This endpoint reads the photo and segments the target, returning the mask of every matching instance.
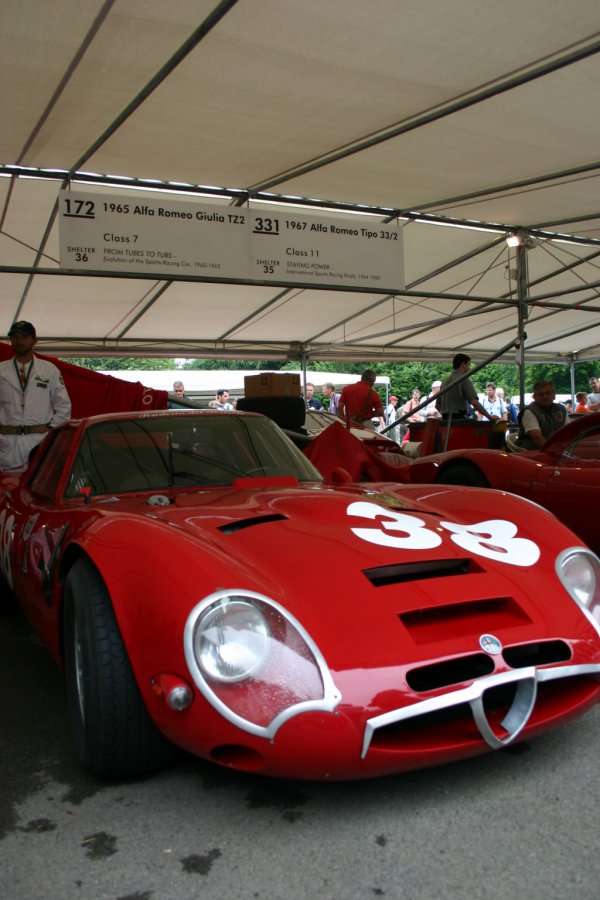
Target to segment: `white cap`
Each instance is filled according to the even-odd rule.
[[[439,387],[441,387],[442,382],[439,380],[433,381],[432,388]]]

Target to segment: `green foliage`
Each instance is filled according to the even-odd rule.
[[[284,368],[281,361],[234,360],[200,359],[189,360],[183,365],[182,370],[189,370],[263,370],[265,369],[278,371]],[[297,366],[292,365],[291,368],[297,368]]]
[[[413,388],[419,388],[423,397],[429,394],[433,380],[444,380],[451,372],[451,363],[425,363],[413,361],[399,362],[358,362],[324,361],[310,360],[308,366],[312,371],[331,372],[341,371],[358,376],[367,368],[373,368],[378,374],[390,377],[390,393],[398,396],[401,405],[411,397]],[[175,359],[110,357],[102,358],[82,358],[66,358],[65,361],[88,369],[109,371],[130,370],[238,370],[243,369],[285,371],[299,369],[300,361],[197,359],[187,360],[182,367],[176,365]],[[506,396],[519,395],[519,370],[516,362],[512,364],[489,363],[472,377],[473,384],[480,393],[484,391],[486,383],[491,381],[504,388]],[[570,370],[568,366],[545,364],[525,365],[525,391],[530,392],[535,381],[542,378],[554,380],[557,393],[566,394],[571,393]],[[575,390],[587,390],[590,375],[600,374],[600,365],[594,361],[577,363]],[[379,389],[381,396],[385,400],[385,390]]]
[[[134,370],[173,370],[177,368],[173,359],[153,358],[130,358],[120,357],[92,358],[78,357],[76,358],[64,358],[65,362],[88,369],[105,371]]]

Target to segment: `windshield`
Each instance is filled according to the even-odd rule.
[[[321,477],[317,471],[275,424],[266,418],[236,415],[194,414],[183,413],[162,417],[139,417],[92,424],[87,429],[82,439],[71,473],[66,497],[76,497],[83,488],[91,488],[91,494],[121,493],[133,491],[231,484],[238,477],[293,476],[299,481],[321,481]]]

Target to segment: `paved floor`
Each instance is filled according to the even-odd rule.
[[[271,900],[312,897],[344,899],[380,897],[425,900],[436,898],[543,900],[597,900],[600,875],[598,844],[600,708],[572,724],[519,749],[405,776],[351,784],[317,784],[270,780],[232,773],[184,755],[171,770],[147,780],[111,786],[85,776],[76,765],[70,740],[63,679],[18,612],[0,616],[0,892],[6,900],[182,900],[189,898]]]

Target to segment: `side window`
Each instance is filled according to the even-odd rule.
[[[30,481],[30,489],[37,495],[49,500],[55,499],[58,482],[63,471],[68,454],[75,433],[72,429],[68,428],[56,433],[41,462]]]
[[[600,460],[600,430],[590,430],[580,435],[571,445],[564,454],[563,461],[567,464],[576,464],[580,462],[588,462],[592,461],[596,463]]]

